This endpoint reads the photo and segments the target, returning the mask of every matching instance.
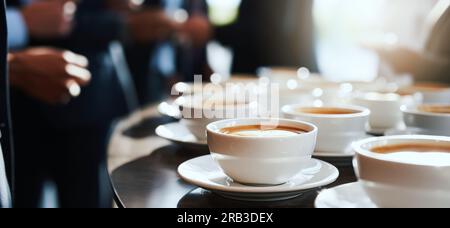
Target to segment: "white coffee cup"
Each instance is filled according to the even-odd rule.
[[[225,120],[212,123],[207,126],[209,148],[214,159],[228,176],[237,182],[252,185],[279,185],[287,182],[300,172],[303,169],[307,167],[313,154],[317,135],[317,127],[311,124],[298,121],[278,119],[235,119],[231,120]],[[228,134],[221,132],[224,128],[244,126],[251,126],[249,125],[268,126],[281,126],[302,129],[306,132],[300,134],[280,136],[271,135],[245,137]]]
[[[366,137],[366,129],[369,119],[370,111],[366,108],[357,106],[341,105],[334,105],[318,107],[299,105],[289,105],[283,107],[283,114],[285,118],[303,121],[312,123],[318,127],[318,139],[316,147],[316,152],[336,153],[348,153],[351,149],[351,144],[354,142]]]
[[[440,153],[440,155],[429,153],[420,152],[412,154],[405,154],[402,156],[390,154],[382,154],[373,152],[375,147],[386,146],[393,146],[401,144],[411,145],[418,144],[435,144],[444,145],[450,147],[450,137],[425,136],[414,135],[412,136],[395,136],[375,138],[360,141],[354,144],[354,149],[356,153],[354,164],[357,175],[365,190],[371,199],[377,206],[385,208],[400,208],[431,207],[450,207],[450,154]]]
[[[423,96],[423,103],[427,104],[428,103],[449,103],[450,101],[450,85],[443,84],[437,83],[418,83],[409,87],[403,88],[400,89],[400,93],[405,93],[403,92],[410,93],[412,92],[417,93],[421,93]]]
[[[402,116],[401,107],[404,105],[408,105],[415,104],[420,102],[420,98],[416,97],[416,95],[412,95],[402,96],[398,94],[392,93],[382,93],[370,92],[368,93],[364,93],[358,94],[352,99],[352,103],[356,105],[361,106],[368,108],[371,112],[369,123],[371,129],[382,129],[384,130],[398,128],[404,125]]]
[[[287,88],[280,89],[280,106],[282,107],[286,105],[295,104],[315,105],[328,104],[347,104],[353,93],[353,86],[348,83],[320,82],[314,83],[301,82],[291,81],[293,82],[288,84]]]
[[[265,78],[269,79],[271,83],[275,83],[279,84],[281,88],[285,88],[288,82],[294,80],[298,80],[298,68],[278,67],[263,67],[258,69],[258,76],[261,78]]]
[[[423,109],[426,107],[430,108],[439,106],[444,107],[450,107],[450,104],[425,104],[427,105],[411,106],[406,106],[402,107],[403,114],[405,123],[407,127],[412,128],[416,128],[420,130],[422,134],[426,134],[442,136],[450,136],[450,113],[436,113],[429,111]]]
[[[205,89],[206,90],[211,93],[214,90],[219,90],[218,85],[215,85],[211,83],[196,83],[180,82],[176,84],[175,84],[172,90],[173,95],[174,94],[183,95],[185,96],[206,93]]]
[[[301,87],[302,88],[288,88],[279,90],[279,109],[280,111],[282,107],[286,105],[292,104],[303,103],[311,104],[311,106],[316,99],[313,95],[313,90],[314,89]]]
[[[182,119],[180,122],[185,125],[190,132],[200,141],[206,141],[206,129],[207,125],[213,122],[226,119],[256,117],[258,112],[257,103],[249,101],[244,98],[242,99],[236,98],[228,99],[220,95],[218,97],[201,95],[189,96],[183,97],[183,101],[180,106]]]

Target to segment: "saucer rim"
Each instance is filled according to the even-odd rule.
[[[178,138],[169,137],[169,136],[162,134],[160,129],[164,127],[169,128],[171,126],[179,126],[186,127],[179,122],[175,122],[173,123],[163,124],[158,126],[155,130],[155,134],[160,137],[167,140],[177,144],[189,145],[203,147],[207,147],[208,145],[206,141],[202,141],[198,140],[194,141],[184,141]]]
[[[357,153],[353,150],[350,150],[350,151],[343,153],[324,152],[316,151],[313,153],[313,157],[322,158],[353,158],[356,154]],[[374,137],[375,136],[369,135],[371,134],[366,134],[365,137],[364,137],[360,139],[356,141],[358,141]]]
[[[340,174],[339,170],[333,165],[327,162],[323,161],[319,159],[312,158],[313,161],[317,161],[324,165],[328,167],[332,170],[328,176],[319,181],[315,184],[302,184],[291,189],[287,190],[280,190],[286,188],[279,186],[272,186],[268,188],[259,188],[249,186],[235,187],[226,186],[222,185],[213,185],[206,183],[189,178],[182,174],[182,167],[195,160],[205,159],[209,156],[214,163],[211,155],[205,155],[203,156],[197,157],[184,162],[178,166],[177,171],[180,178],[184,181],[188,183],[207,190],[215,192],[235,193],[256,194],[284,193],[290,193],[301,192],[312,189],[317,188],[328,185],[335,182],[339,178]],[[225,177],[226,175],[217,164],[218,171],[219,169]],[[322,168],[320,172],[322,172]]]
[[[385,136],[390,136],[409,135],[421,135],[440,136],[447,136],[437,132],[436,133],[430,132],[426,132],[431,130],[415,127],[407,127],[404,129],[392,129],[385,132]],[[408,135],[408,131],[415,131],[414,130],[418,132],[414,133],[409,133]]]
[[[337,192],[337,190],[346,191],[351,188],[360,187],[362,188],[362,184],[358,181],[356,182],[355,182],[339,185],[331,188],[325,189],[319,193],[314,202],[314,207],[318,209],[325,209],[330,208],[332,207],[324,206],[324,205],[323,195],[327,192],[332,191]],[[377,206],[372,202],[371,208],[377,208]],[[368,208],[370,207],[354,207],[357,208]],[[336,209],[343,208],[345,207],[335,207]],[[366,197],[369,199],[370,199],[367,195],[366,193],[365,196]]]
[[[176,119],[181,119],[181,113],[180,111],[180,115],[169,115],[167,112],[163,111],[163,107],[162,109],[163,104],[166,104],[170,106],[177,106],[175,102],[175,100],[165,100],[167,101],[160,102],[157,107],[157,110],[160,115]]]
[[[355,153],[345,153],[347,154],[342,153],[340,154],[328,152],[314,152],[312,156],[314,157],[321,158],[351,158],[355,156],[357,154]]]
[[[371,134],[382,135],[386,134],[386,132],[393,130],[398,130],[398,131],[407,129],[407,128],[406,124],[402,124],[398,126],[393,128],[373,128],[369,126],[366,130],[366,133],[370,135]]]

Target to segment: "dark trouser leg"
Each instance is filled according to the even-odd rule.
[[[15,176],[16,174],[15,183],[15,199],[14,206],[20,208],[35,208],[40,207],[43,184],[47,173],[49,154],[49,150],[51,150],[46,142],[46,138],[49,137],[46,132],[38,129],[33,126],[21,127],[20,125],[16,125],[14,129],[15,135]]]
[[[64,146],[60,148],[60,154],[55,154],[55,170],[53,170],[53,174],[59,193],[60,206],[64,208],[107,208],[112,206],[112,194],[108,175],[106,167],[106,156],[107,134],[109,129],[105,127],[97,128],[73,129],[60,130],[61,141]]]

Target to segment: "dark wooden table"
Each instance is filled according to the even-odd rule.
[[[310,208],[314,206],[314,201],[321,189],[314,189],[294,199],[275,202],[247,202],[227,199],[208,191],[196,187],[186,183],[180,179],[176,171],[178,166],[185,161],[200,156],[208,154],[208,152],[191,151],[160,139],[154,135],[154,130],[158,124],[172,121],[157,115],[155,107],[151,107],[118,124],[110,143],[108,164],[112,183],[116,193],[116,200],[119,207],[134,208],[252,208]],[[346,165],[339,165],[340,176],[338,180],[326,188],[356,181],[353,169],[348,160]]]

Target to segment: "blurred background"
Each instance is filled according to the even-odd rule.
[[[222,82],[235,76],[255,78],[264,74],[263,69],[277,69],[281,72],[293,72],[300,78],[311,73],[329,82],[373,82],[381,78],[388,81],[411,80],[449,83],[450,52],[448,42],[450,34],[450,0],[211,0],[6,0],[7,6],[9,75],[12,89],[12,120],[14,128],[16,166],[8,169],[15,171],[15,203],[17,207],[110,207],[112,196],[106,165],[106,153],[109,137],[115,121],[143,108],[171,97],[173,86],[181,82],[192,82],[195,75],[202,75],[205,82],[212,77]]]
[[[427,37],[423,35],[429,33],[431,12],[438,1],[433,0],[427,1],[414,0],[410,1],[404,0],[386,1],[370,0],[360,1],[346,0],[342,1],[330,0],[314,0],[314,14],[317,43],[316,49],[320,71],[331,80],[361,80],[370,81],[375,79],[378,75],[380,60],[375,52],[367,49],[361,44],[374,43],[392,45],[402,45],[417,50],[423,50]]]

